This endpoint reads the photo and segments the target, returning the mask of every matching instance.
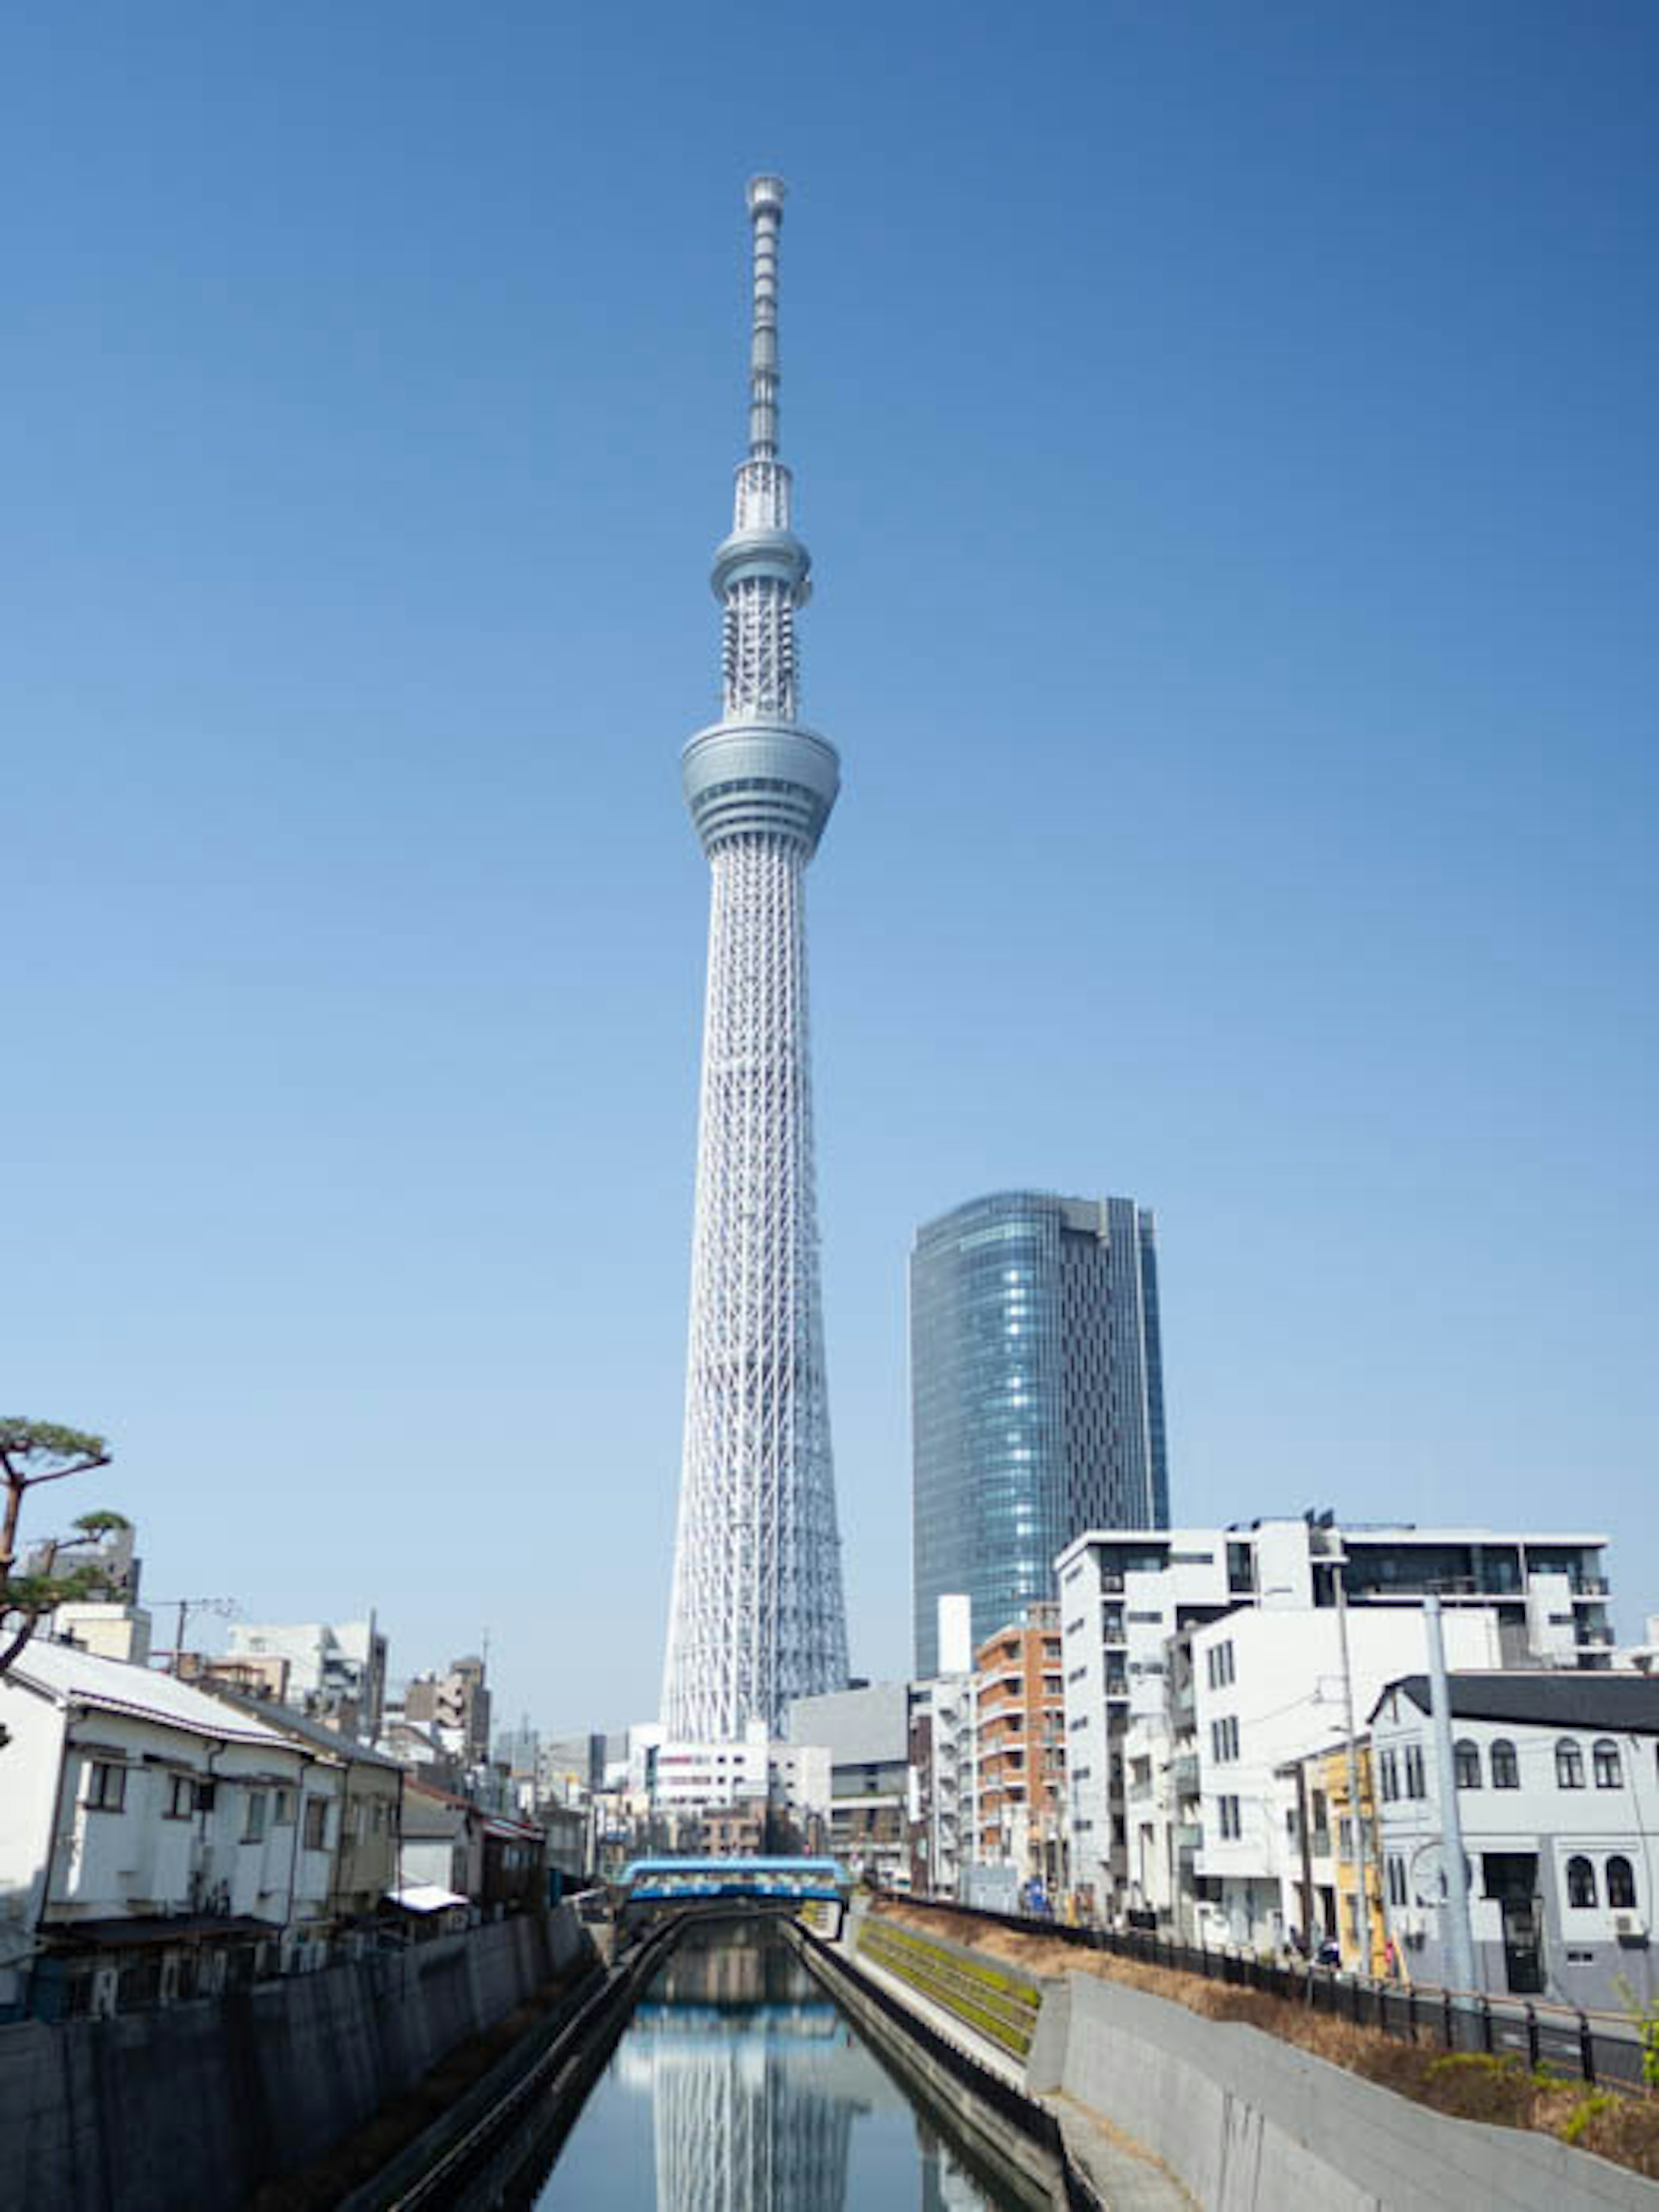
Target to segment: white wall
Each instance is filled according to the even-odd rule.
[[[1334,1608],[1265,1607],[1240,1609],[1196,1631],[1193,1638],[1198,1752],[1203,1797],[1203,1842],[1194,1871],[1229,1883],[1229,1899],[1246,1920],[1234,1929],[1239,1941],[1272,1940],[1279,1934],[1280,1881],[1295,1862],[1284,1818],[1285,1795],[1274,1776],[1279,1766],[1340,1741],[1345,1716],[1340,1620]],[[1351,1607],[1347,1618],[1355,1723],[1358,1729],[1388,1681],[1426,1666],[1425,1630],[1420,1610]],[[1496,1667],[1500,1662],[1497,1615],[1486,1610],[1463,1610],[1444,1617],[1448,1664],[1465,1668]],[[1223,1839],[1219,1801],[1224,1795],[1238,1802],[1241,1832],[1237,1839]],[[1215,1729],[1231,1719],[1237,1723],[1238,1756],[1218,1758]],[[1231,1680],[1212,1683],[1212,1655],[1230,1652]]]

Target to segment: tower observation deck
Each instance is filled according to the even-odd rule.
[[[823,1336],[808,1037],[805,876],[838,793],[840,762],[832,744],[799,722],[796,616],[809,597],[810,555],[791,525],[791,474],[779,457],[778,251],[785,185],[769,174],[748,185],[753,263],[748,453],[737,469],[733,530],[716,550],[711,582],[723,609],[722,717],[688,741],[682,761],[685,799],[710,865],[712,884],[694,1228],[682,1475],[661,1720],[679,1741],[728,1741],[757,1719],[776,1731],[792,1699],[845,1685],[846,1636]]]

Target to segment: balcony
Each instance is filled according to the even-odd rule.
[[[1170,1769],[1171,1786],[1177,1800],[1198,1796],[1200,1790],[1200,1761],[1196,1753],[1178,1754],[1171,1762]]]
[[[1615,1643],[1615,1632],[1610,1626],[1593,1625],[1580,1625],[1576,1632],[1577,1641],[1581,1644],[1601,1647],[1610,1647]]]

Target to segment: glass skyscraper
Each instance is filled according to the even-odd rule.
[[[937,1599],[951,1592],[970,1596],[975,1644],[1054,1591],[1053,1562],[1065,1546],[1090,1528],[1168,1526],[1169,1504],[1153,1215],[1128,1199],[1083,1200],[1017,1190],[970,1200],[919,1231],[910,1265],[910,1352],[913,1410],[914,1614],[916,1670],[922,1679],[937,1673]]]

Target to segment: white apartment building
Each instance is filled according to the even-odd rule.
[[[1659,1680],[1634,1670],[1605,1674],[1452,1672],[1449,1680],[1455,1785],[1468,1877],[1477,1982],[1489,1994],[1536,1995],[1577,2007],[1627,2011],[1659,2002],[1659,1970],[1653,1949],[1659,1874]],[[1387,1686],[1370,1716],[1384,1903],[1389,1929],[1416,1980],[1441,1983],[1447,1978],[1444,1824],[1426,1675],[1416,1672]]]
[[[1346,1590],[1351,1628],[1363,1615],[1417,1613],[1427,1589],[1441,1592],[1448,1623],[1471,1611],[1496,1638],[1499,1662],[1600,1669],[1611,1662],[1604,1537],[1592,1534],[1522,1534],[1470,1528],[1338,1524],[1324,1515],[1207,1528],[1088,1532],[1056,1560],[1062,1638],[1071,1884],[1098,1917],[1176,1913],[1182,1895],[1195,1901],[1206,1847],[1243,1844],[1244,1837],[1206,1831],[1196,1695],[1188,1646],[1203,1626],[1243,1610],[1334,1614],[1339,1574]],[[1233,1905],[1253,1894],[1238,1852],[1228,1850],[1206,1880],[1234,1881]],[[1209,1791],[1212,1796],[1243,1797],[1242,1789]],[[1281,1704],[1301,1688],[1292,1677]]]

